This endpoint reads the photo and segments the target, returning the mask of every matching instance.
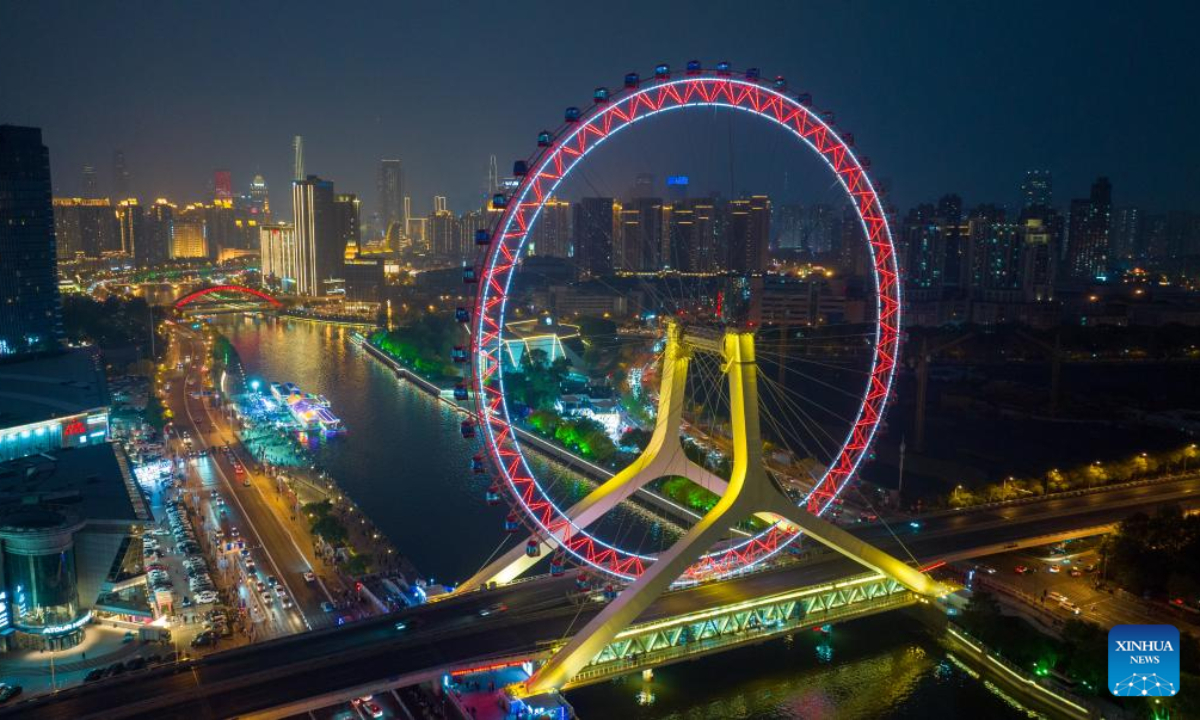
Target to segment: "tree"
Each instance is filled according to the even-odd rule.
[[[343,565],[343,571],[348,575],[354,577],[363,575],[367,573],[369,569],[369,563],[366,557],[362,555],[356,554],[350,557]]]
[[[314,520],[311,524],[311,529],[313,533],[321,537],[325,542],[334,547],[343,547],[348,539],[348,533],[344,525],[336,518],[331,515],[325,515]]]
[[[156,393],[151,392],[144,411],[144,422],[151,427],[158,431],[162,430],[166,422],[164,406]]]

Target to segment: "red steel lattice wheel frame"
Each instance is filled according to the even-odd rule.
[[[472,382],[485,446],[518,514],[537,537],[554,539],[575,560],[623,580],[635,580],[655,558],[611,545],[575,524],[548,496],[526,461],[510,418],[503,387],[502,338],[509,287],[527,238],[545,202],[585,155],[618,131],[664,111],[694,107],[722,107],[749,112],[782,127],[816,151],[835,174],[857,211],[870,248],[877,303],[877,321],[871,368],[860,408],[836,459],[802,502],[812,514],[823,514],[850,481],[869,448],[888,399],[899,349],[900,290],[895,252],[883,206],[860,161],[835,130],[801,102],[759,82],[709,71],[680,77],[649,80],[592,106],[574,123],[568,124],[528,163],[528,172],[508,197],[481,265],[471,328],[473,349]],[[750,568],[784,549],[800,535],[793,528],[775,525],[748,539],[707,554],[685,572],[684,581],[724,577]]]

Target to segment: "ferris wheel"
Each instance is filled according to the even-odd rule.
[[[778,132],[822,162],[846,198],[864,239],[869,291],[867,327],[862,334],[863,369],[850,391],[854,398],[843,429],[828,441],[829,449],[818,470],[790,500],[818,517],[834,507],[868,454],[890,395],[900,342],[900,292],[896,254],[882,202],[867,173],[868,163],[855,154],[852,136],[834,129],[831,114],[814,111],[810,95],[790,93],[783,78],[766,79],[755,69],[737,72],[726,62],[709,69],[692,60],[681,73],[661,64],[650,77],[626,74],[621,90],[595,89],[589,108],[568,108],[558,129],[539,133],[535,154],[514,164],[515,185],[491,199],[500,217],[491,230],[477,234],[481,262],[464,270],[464,279],[478,288],[473,309],[458,319],[467,321],[471,337],[469,365],[478,423],[464,423],[464,432],[478,435],[495,474],[489,499],[505,498],[511,506],[506,529],[526,528],[531,536],[523,549],[530,560],[551,551],[553,572],[561,572],[565,563],[577,564],[620,582],[634,582],[657,561],[658,555],[602,536],[591,528],[609,504],[586,501],[573,505],[556,496],[531,460],[518,411],[506,390],[505,338],[513,306],[514,282],[544,208],[591,153],[626,130],[671,111],[718,109],[742,112],[762,121],[755,124],[764,132]],[[802,532],[794,523],[768,521],[747,529],[708,549],[679,576],[685,582],[727,577],[762,564],[794,544]],[[721,486],[722,480],[708,475],[711,485]]]

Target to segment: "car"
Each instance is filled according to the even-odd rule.
[[[281,585],[275,586],[275,591],[278,596],[282,598],[287,598],[287,592],[285,588]]]
[[[993,567],[988,565],[980,565],[976,567],[978,571],[988,574],[996,574],[997,570]]]
[[[383,717],[383,709],[377,704],[369,701],[362,704],[362,709],[366,714],[372,718],[379,718]]]
[[[259,592],[265,592],[267,588],[265,583],[260,580],[255,580],[254,583],[256,587]]]
[[[501,613],[507,610],[507,606],[503,603],[496,603],[480,610],[478,614],[482,617],[486,617],[492,615]]]
[[[1021,575],[1025,574],[1029,572],[1029,568],[1024,565],[1017,565],[1014,569],[1014,573]]]
[[[1053,574],[1057,574],[1061,572],[1061,567],[1056,564],[1052,564],[1047,567],[1047,572]]]
[[[283,608],[288,609],[295,607],[290,597],[285,596],[282,600],[282,604]]]
[[[336,609],[332,602],[324,601],[320,603],[320,607],[323,612],[330,613],[334,612]]]
[[[269,606],[273,604],[274,596],[269,592],[265,592],[265,591],[260,594],[261,599],[264,604]]]
[[[84,678],[85,683],[97,681],[101,679],[105,676],[105,670],[102,668],[95,668],[90,671],[87,674]]]
[[[210,604],[215,603],[218,599],[218,595],[215,591],[209,590],[198,592],[196,599],[199,604]]]
[[[218,636],[213,630],[205,630],[199,634],[192,640],[191,645],[193,647],[203,647],[212,646],[216,644]]]
[[[0,703],[6,702],[22,693],[23,687],[19,685],[12,685],[5,683],[0,685]]]
[[[312,571],[307,571],[303,573],[304,580],[309,583],[312,583],[316,581],[316,574]]]
[[[1082,611],[1080,607],[1074,603],[1068,600],[1064,600],[1059,605],[1059,607],[1075,615],[1080,615]]]
[[[140,657],[135,657],[125,662],[125,667],[127,671],[134,671],[143,669],[146,664],[146,660],[139,656]]]
[[[280,584],[277,578],[273,575],[268,575],[266,579],[267,584],[272,587],[276,587]]]
[[[1074,578],[1082,577],[1083,571],[1077,567],[1074,567],[1069,571],[1069,575]]]

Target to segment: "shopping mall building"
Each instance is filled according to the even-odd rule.
[[[94,611],[102,610],[100,601],[125,585],[145,581],[130,570],[140,565],[140,552],[133,563],[142,530],[152,519],[145,498],[135,482],[123,450],[108,439],[108,402],[103,373],[90,352],[69,353],[0,364],[0,651],[15,648],[64,648],[79,642]]]

